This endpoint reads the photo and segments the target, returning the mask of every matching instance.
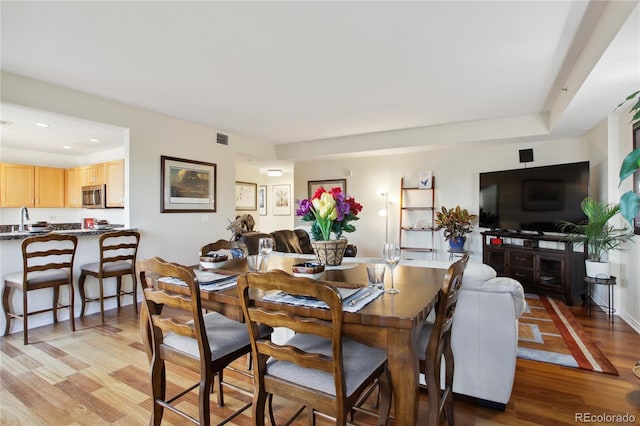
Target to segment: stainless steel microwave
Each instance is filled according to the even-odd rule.
[[[82,207],[87,208],[106,208],[106,184],[97,185],[82,186]]]

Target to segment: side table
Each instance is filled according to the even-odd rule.
[[[587,289],[587,293],[586,306],[589,319],[591,317],[592,301],[593,285],[606,285],[608,288],[608,306],[596,305],[605,309],[612,323],[614,322],[614,315],[615,311],[614,304],[614,296],[613,291],[616,284],[616,276],[611,276],[608,278],[602,277],[585,277],[584,279]]]
[[[457,250],[449,249],[447,250],[449,253],[449,261],[451,261],[455,259],[456,258],[460,258],[464,256],[464,254],[469,253],[469,251],[467,250]]]

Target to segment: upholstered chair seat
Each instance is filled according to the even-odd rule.
[[[363,382],[385,363],[387,359],[386,352],[382,349],[370,347],[343,337],[343,363],[347,397],[351,396]],[[309,387],[328,394],[336,396],[334,375],[317,369],[305,368],[291,362],[273,359],[267,360],[266,374],[272,377],[276,377],[302,386]],[[308,334],[296,334],[285,343],[306,352],[321,354],[330,357],[332,353],[331,340]]]
[[[219,359],[237,351],[246,346],[250,345],[249,333],[246,325],[237,321],[232,320],[217,312],[211,312],[203,316],[203,319],[211,350],[212,359]],[[170,332],[164,337],[164,345],[183,352],[190,355],[196,359],[199,359],[198,339]],[[262,338],[266,337],[270,335],[272,331],[270,327],[260,326]],[[187,323],[192,324],[193,320]]]

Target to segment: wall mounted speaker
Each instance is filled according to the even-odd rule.
[[[519,150],[519,161],[522,163],[533,162],[533,149],[521,149],[523,150]]]

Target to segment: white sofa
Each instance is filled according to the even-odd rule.
[[[452,328],[452,346],[455,364],[453,389],[455,393],[477,398],[480,404],[503,410],[510,398],[515,374],[518,340],[518,320],[526,308],[523,287],[517,280],[504,277],[497,277],[494,269],[485,264],[469,262],[464,274],[462,289],[458,300]],[[405,265],[446,269],[453,262],[421,260],[402,260],[399,265]],[[343,263],[358,262],[381,262],[381,259],[356,257],[343,259]],[[299,255],[277,253],[276,255],[301,257]],[[314,258],[313,254],[305,257]]]
[[[502,410],[510,399],[515,373],[518,339],[518,320],[526,308],[523,288],[519,282],[510,278],[496,276],[496,271],[488,265],[469,262],[465,271],[462,288],[458,300],[452,328],[452,346],[455,363],[453,392],[478,398],[479,402]],[[451,262],[402,260],[401,264],[426,267],[447,268]]]

